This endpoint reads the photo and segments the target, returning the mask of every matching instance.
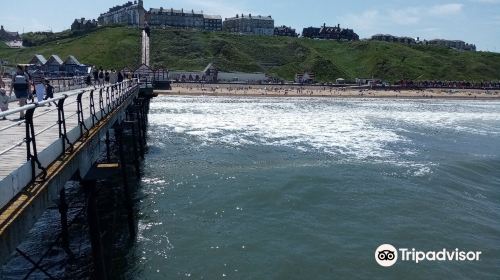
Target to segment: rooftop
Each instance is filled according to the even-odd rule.
[[[253,16],[250,14],[246,15],[242,14],[240,15],[236,15],[235,17],[227,18],[225,19],[228,20],[232,20],[245,19],[262,20],[273,20],[272,16],[263,16],[259,15],[257,16]]]

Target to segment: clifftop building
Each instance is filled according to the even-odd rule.
[[[371,37],[371,40],[375,41],[379,41],[392,42],[410,45],[417,44],[429,45],[440,46],[458,50],[465,51],[476,51],[476,46],[473,44],[469,44],[459,40],[450,40],[438,39],[427,41],[428,40],[420,41],[420,38],[415,39],[410,37],[401,37],[385,34],[378,34]]]
[[[251,14],[247,15],[242,14],[232,18],[226,18],[223,24],[223,30],[229,32],[244,34],[263,35],[271,36],[274,35],[274,19],[270,16],[252,16]]]
[[[72,25],[71,26],[71,30],[74,31],[84,31],[91,30],[98,27],[98,22],[95,20],[87,20],[84,18],[80,18],[82,19],[75,19]]]
[[[348,29],[340,28],[340,24],[335,27],[328,27],[325,23],[322,27],[318,28],[314,27],[304,28],[302,36],[306,38],[318,39],[335,40],[355,41],[359,40],[359,36],[352,29]]]
[[[18,32],[10,32],[5,30],[3,24],[0,28],[0,41],[14,41],[21,40],[21,38]]]
[[[123,5],[116,6],[112,8],[110,8],[108,12],[104,13],[99,16],[98,21],[100,25],[105,25],[122,24],[141,27],[144,26],[146,12],[143,5],[143,0],[141,0],[132,2],[130,1]]]
[[[371,37],[372,42],[373,41],[378,41],[393,42],[411,45],[412,44],[417,44],[417,40],[413,39],[415,38],[407,37],[400,37],[387,34],[378,34]]]
[[[463,42],[465,41],[457,40],[451,40],[437,39],[433,39],[435,40],[425,41],[425,44],[429,45],[433,45],[447,47],[453,49],[465,51],[476,51],[476,47],[474,44],[470,44]]]
[[[274,29],[274,35],[277,36],[283,36],[294,37],[298,37],[298,34],[297,34],[295,29],[282,25],[284,26],[276,27]]]
[[[179,28],[188,28],[212,31],[218,31],[222,30],[222,17],[217,15],[207,15],[202,12],[196,12],[193,10],[189,11],[170,9],[161,8],[157,9],[152,8],[146,15],[146,20],[150,26],[174,27]]]

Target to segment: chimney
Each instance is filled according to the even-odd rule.
[[[338,27],[339,30],[340,28],[340,24],[339,23],[337,27]]]
[[[323,28],[326,28],[326,23],[324,23]]]
[[[4,26],[2,24],[0,30],[4,30]]]
[[[249,14],[249,18],[252,18],[252,16],[253,15]]]

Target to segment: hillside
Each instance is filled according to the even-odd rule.
[[[169,69],[200,70],[213,61],[222,71],[242,71],[255,72],[262,71],[291,81],[295,74],[304,70],[313,71],[319,81],[333,81],[337,78],[353,79],[363,77],[374,77],[392,81],[403,79],[480,80],[500,80],[500,54],[480,52],[475,53],[461,52],[443,48],[420,46],[407,46],[393,43],[377,42],[343,42],[314,40],[298,38],[245,36],[222,33],[170,30],[152,30],[151,54],[153,66],[161,66]]]
[[[481,52],[460,52],[443,48],[419,46],[407,46],[393,43],[377,42],[343,42],[314,40],[298,38],[278,37],[246,36],[230,34],[180,30],[155,30],[151,33],[151,60],[154,67],[182,70],[200,70],[213,61],[221,71],[265,72],[271,75],[291,81],[297,72],[313,71],[319,81],[333,81],[338,78],[352,79],[373,77],[393,81],[402,79],[479,80],[500,80],[500,54]],[[40,53],[47,57],[57,53],[63,60],[70,54],[74,55],[83,63],[110,68],[136,67],[140,62],[140,30],[126,27],[105,27],[84,35],[60,33],[55,35],[55,40],[37,46],[19,50],[6,48],[0,44],[0,59],[6,60],[12,63],[26,63],[35,54]]]
[[[81,63],[100,66],[107,68],[119,68],[137,66],[140,62],[140,31],[136,29],[121,27],[108,27],[98,29],[90,33],[51,41],[38,46],[21,49],[8,49],[0,47],[0,59],[6,60],[13,64],[22,63],[26,63],[36,54],[42,54],[47,58],[53,54],[57,54],[64,60],[69,55],[75,55]]]

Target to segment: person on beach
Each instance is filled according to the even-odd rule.
[[[0,111],[3,112],[8,110],[8,105],[10,100],[10,96],[7,96],[6,90],[2,88],[0,88]],[[2,119],[2,120],[6,120],[6,119],[5,115]]]
[[[30,83],[29,77],[27,73],[25,72],[21,66],[18,66],[16,74],[13,78],[12,80],[12,84],[9,96],[11,96],[13,91],[15,95],[19,102],[19,106],[22,107],[26,105],[29,93]],[[25,118],[25,112],[21,110],[20,114],[20,118],[19,119],[21,120]]]

